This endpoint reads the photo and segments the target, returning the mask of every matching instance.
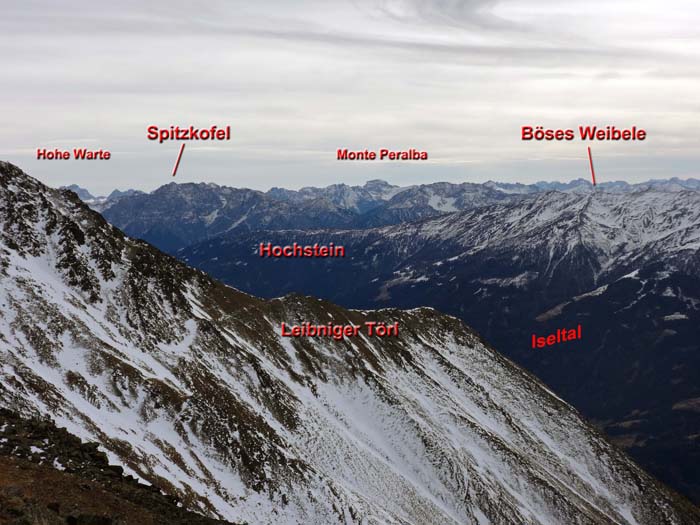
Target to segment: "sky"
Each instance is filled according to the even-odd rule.
[[[0,115],[0,159],[11,161],[50,186],[77,183],[97,195],[131,187],[148,191],[170,182],[213,182],[223,185],[254,188],[320,186],[336,183],[360,184],[378,177],[400,185],[446,181],[457,182],[565,180],[590,177],[586,146],[582,141],[549,143],[521,141],[521,126],[538,125],[553,129],[593,125],[638,126],[648,133],[643,143],[591,143],[598,181],[619,180],[634,182],[667,177],[700,177],[697,123],[700,115],[700,4],[695,0],[466,0],[335,0],[195,1],[173,0],[103,2],[93,0],[33,1],[4,0],[0,20]],[[230,142],[187,143],[176,178],[170,177],[180,144],[148,141],[147,126],[232,126]],[[337,148],[402,151],[412,148],[428,152],[429,161],[338,161]],[[36,160],[37,148],[72,148],[109,149],[111,160]]]

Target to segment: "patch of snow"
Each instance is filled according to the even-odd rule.
[[[663,320],[667,321],[682,320],[687,320],[688,316],[679,312],[675,312],[675,313],[669,315],[663,316]]]

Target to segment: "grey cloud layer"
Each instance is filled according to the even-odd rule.
[[[667,159],[667,168],[656,175],[693,175],[688,159],[697,154],[693,131],[700,103],[698,85],[698,7],[689,2],[598,2],[407,0],[327,2],[208,2],[198,6],[183,2],[76,2],[11,2],[0,21],[3,111],[7,124],[0,133],[7,155],[50,184],[77,182],[97,191],[126,186],[154,187],[166,182],[174,149],[145,141],[145,125],[231,123],[235,141],[210,149],[191,145],[181,167],[180,178],[258,187],[357,182],[379,175],[400,182],[424,175],[426,180],[536,179],[545,174],[564,179],[581,176],[580,144],[549,145],[523,144],[519,139],[520,124],[574,127],[582,122],[643,125],[651,138],[643,145],[600,145],[601,165],[625,155],[638,162],[624,162],[628,179],[648,178],[648,157]],[[113,160],[97,165],[62,164],[33,161],[34,148],[73,137],[88,137],[114,152]],[[432,162],[418,166],[342,165],[333,159],[336,148],[419,148],[429,150]]]

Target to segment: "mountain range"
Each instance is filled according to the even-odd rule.
[[[540,182],[532,185],[490,182],[482,184],[470,183],[457,184],[444,182],[402,187],[379,180],[372,180],[361,186],[337,184],[322,188],[308,187],[297,190],[274,188],[266,192],[235,188],[208,183],[167,184],[148,194],[131,190],[127,194],[115,193],[106,198],[94,198],[85,190],[71,185],[86,203],[103,214],[108,220],[131,236],[143,239],[172,254],[181,249],[206,239],[237,230],[282,229],[364,228],[399,224],[486,205],[517,201],[547,191],[560,191],[570,193],[591,192],[591,182],[579,179],[568,183]],[[700,180],[670,179],[631,185],[621,181],[597,185],[603,191],[632,192],[651,187],[666,191],[700,188]]]
[[[0,163],[0,403],[24,415],[50,417],[81,439],[98,443],[113,464],[179,498],[184,507],[214,518],[252,523],[484,523],[505,524],[566,523],[693,524],[700,520],[699,510],[646,474],[537,379],[502,356],[460,320],[428,308],[367,310],[348,310],[319,299],[294,294],[271,300],[259,299],[229,287],[138,240],[131,239],[81,202],[72,191],[51,190],[8,163]],[[304,323],[398,323],[400,335],[390,338],[285,338],[280,326]]]
[[[107,208],[118,202],[121,198],[143,194],[145,193],[139,190],[130,189],[123,191],[116,189],[106,196],[94,196],[86,189],[74,184],[67,186],[62,186],[58,189],[67,189],[73,191],[84,202],[97,211],[102,211]]]

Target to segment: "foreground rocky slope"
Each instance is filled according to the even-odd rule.
[[[0,171],[0,402],[24,414],[49,415],[82,439],[99,442],[113,463],[179,497],[185,506],[216,518],[253,523],[488,523],[505,524],[698,523],[698,510],[654,481],[531,376],[498,355],[460,321],[428,309],[367,312],[346,310],[316,299],[292,296],[265,302],[231,289],[140,242],[126,238],[70,193],[51,190],[4,162]],[[381,339],[365,335],[349,339],[280,338],[280,323],[363,323],[368,320],[400,323],[400,337]]]
[[[0,524],[9,525],[212,525],[229,523],[200,516],[179,507],[177,499],[163,495],[157,487],[140,483],[134,477],[122,475],[122,467],[110,465],[104,452],[99,451],[97,443],[84,443],[64,429],[58,429],[48,420],[22,418],[8,410],[0,409]]]

